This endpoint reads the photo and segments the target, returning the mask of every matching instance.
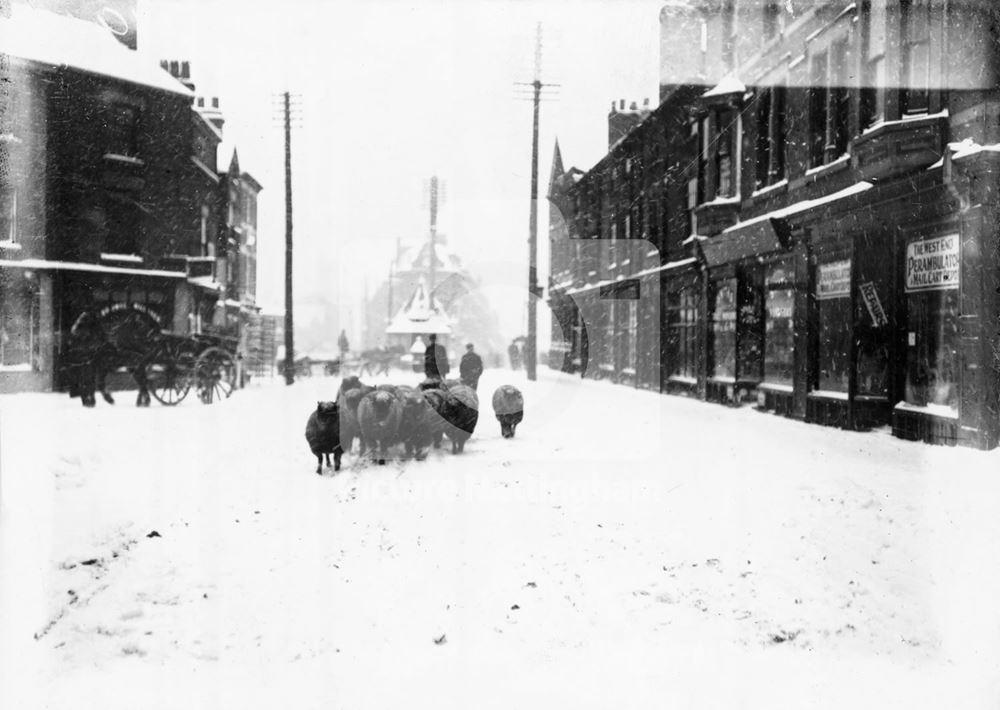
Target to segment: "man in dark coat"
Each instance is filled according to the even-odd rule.
[[[478,387],[478,383],[484,369],[482,360],[478,354],[474,352],[474,347],[471,342],[465,346],[467,351],[462,357],[459,368],[461,381],[475,391]]]
[[[435,334],[430,334],[428,338],[429,343],[425,351],[424,367],[425,375],[428,379],[444,379],[448,374],[450,370],[447,353],[443,345],[437,343]]]
[[[519,370],[521,365],[520,350],[516,341],[513,341],[508,348],[508,352],[512,370]]]

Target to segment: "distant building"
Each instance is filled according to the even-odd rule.
[[[367,337],[363,344],[364,349],[393,344],[409,346],[417,334],[404,336],[401,317],[406,318],[430,308],[430,259],[434,258],[433,323],[442,340],[453,350],[467,342],[474,342],[481,353],[502,353],[505,346],[499,334],[498,320],[481,291],[477,281],[464,265],[461,259],[448,245],[444,235],[438,235],[433,254],[429,241],[416,246],[398,248],[389,276],[368,300],[365,320]],[[394,332],[386,332],[395,323]]]
[[[554,167],[549,196],[565,226],[553,234],[549,300],[568,350],[562,367],[598,377],[731,404],[751,403],[763,410],[822,424],[857,429],[887,425],[901,438],[992,448],[1000,443],[1000,253],[997,241],[1000,161],[1000,66],[996,4],[976,1],[883,0],[804,2],[666,2],[661,15],[661,103],[581,177]],[[650,242],[649,258],[622,260],[618,255],[636,238]],[[660,293],[660,308],[628,298],[648,287]],[[659,322],[642,326],[646,306]]]

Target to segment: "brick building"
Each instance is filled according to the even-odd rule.
[[[661,104],[614,145],[594,169],[568,178],[555,168],[550,198],[563,217],[555,221],[550,295],[555,340],[567,341],[566,365],[600,376],[732,404],[748,402],[783,415],[851,429],[887,425],[900,437],[991,448],[1000,440],[1000,251],[997,234],[1000,91],[997,87],[997,11],[991,3],[968,0],[872,0],[864,2],[703,1],[665,4],[661,14]],[[644,335],[633,311],[650,301],[622,307],[620,293],[640,293],[654,280],[659,293],[658,322]],[[623,242],[646,239],[649,248],[640,264],[615,257]],[[618,350],[658,364],[658,372],[632,373]],[[590,318],[581,317],[594,300],[607,302]]]
[[[86,312],[102,316],[127,312],[163,329],[186,335],[199,329],[197,312],[213,311],[226,286],[216,279],[216,262],[206,254],[206,246],[223,237],[215,231],[225,204],[214,157],[222,135],[198,112],[192,110],[193,93],[185,64],[176,62],[172,72],[144,60],[101,25],[16,3],[0,22],[12,88],[3,111],[3,174],[0,178],[0,391],[44,390],[66,386],[62,367],[72,327]]]

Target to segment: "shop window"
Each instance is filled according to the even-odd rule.
[[[115,103],[106,107],[106,119],[105,124],[107,153],[124,156],[134,157],[138,154],[139,120],[139,111],[137,107],[120,103]]]
[[[670,321],[675,345],[674,361],[671,374],[678,377],[693,378],[697,376],[697,313],[698,296],[696,287],[690,286],[680,290],[673,305],[673,316]]]
[[[861,95],[861,126],[866,127],[885,119],[886,84],[886,31],[887,27],[886,8],[886,0],[867,0],[862,4],[863,40],[863,87]]]
[[[851,276],[851,262],[849,259],[819,264],[817,271],[816,293],[818,316],[818,389],[826,391],[847,392],[848,388],[852,327],[850,290]]]
[[[40,368],[40,296],[35,281],[26,277],[28,273],[18,269],[4,271],[0,277],[0,366],[37,372]]]
[[[791,385],[793,381],[794,353],[795,348],[793,319],[794,299],[791,264],[786,262],[780,262],[769,267],[765,279],[764,376],[764,381],[772,384]]]
[[[900,101],[902,111],[910,114],[927,112],[929,107],[930,61],[930,0],[904,0],[901,5],[901,50],[903,85]]]
[[[716,281],[712,328],[712,360],[713,364],[712,373],[715,378],[736,378],[736,335],[737,313],[737,280],[733,278]]]
[[[738,295],[737,347],[738,375],[740,380],[758,382],[762,376],[763,368],[764,302],[759,271],[746,271],[739,281]]]
[[[627,321],[626,352],[626,367],[635,370],[637,366],[637,349],[638,327],[638,301],[628,300]]]
[[[605,326],[605,355],[603,364],[613,369],[614,365],[614,359],[615,323],[616,313],[615,302],[609,299],[607,309],[607,318]]]
[[[905,284],[907,311],[907,334],[905,398],[908,403],[920,406],[941,405],[957,409],[958,398],[959,292],[960,245],[958,234],[913,241],[906,246]]]
[[[786,91],[784,86],[776,86],[761,88],[757,106],[756,167],[756,188],[760,188],[776,183],[785,177],[785,160],[786,138],[784,120]]]

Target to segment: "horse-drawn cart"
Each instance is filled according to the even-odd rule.
[[[229,397],[236,387],[238,374],[235,354],[235,339],[203,334],[188,336],[178,336],[168,332],[162,332],[157,343],[146,358],[144,372],[148,388],[153,397],[165,405],[172,406],[179,403],[194,389],[200,401],[207,404]]]
[[[193,389],[202,402],[208,404],[229,397],[237,385],[236,338],[213,334],[180,335],[160,328],[159,323],[137,307],[87,312],[77,319],[70,333],[64,363],[71,396],[81,396],[84,406],[95,406],[97,391],[109,403],[115,402],[107,389],[106,377],[117,370],[129,371],[138,387],[137,406],[147,406],[151,395],[164,405],[172,406],[181,402]]]

